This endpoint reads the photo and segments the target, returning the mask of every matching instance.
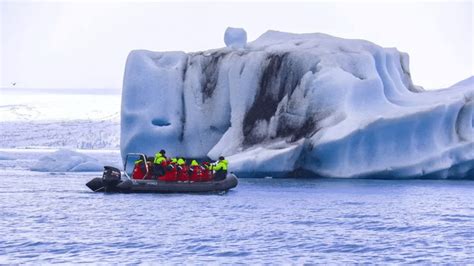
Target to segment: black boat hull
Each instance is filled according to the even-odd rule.
[[[109,185],[105,184],[102,178],[94,178],[85,185],[95,192],[107,192],[130,193],[197,193],[220,192],[229,190],[236,187],[238,183],[238,178],[233,174],[231,173],[227,175],[226,179],[219,181],[197,182],[169,182],[153,180],[133,180],[127,179],[117,184]]]

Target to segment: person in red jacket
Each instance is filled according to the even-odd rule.
[[[200,166],[201,168],[201,174],[200,179],[203,183],[204,182],[212,180],[212,173],[211,168],[209,164],[209,162],[204,162],[202,166]]]
[[[177,180],[182,182],[187,181],[189,181],[188,168],[184,159],[185,158],[179,158],[177,161],[177,168],[178,172],[177,176]]]
[[[201,171],[201,167],[196,160],[192,160],[189,171],[190,177],[190,181],[193,182],[197,182],[201,181],[201,175],[202,177]]]
[[[172,182],[176,182],[177,180],[178,171],[177,168],[177,162],[176,158],[172,158],[167,165],[166,170],[164,175],[159,177],[160,182],[161,181]]]
[[[142,179],[144,178],[146,173],[147,173],[145,160],[144,162],[143,158],[138,160],[136,160],[134,164],[134,168],[132,174],[132,178],[135,179]]]

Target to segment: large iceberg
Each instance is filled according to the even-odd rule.
[[[474,76],[446,89],[426,91],[412,83],[408,55],[393,48],[383,48],[368,41],[343,39],[323,34],[297,34],[269,31],[239,50],[229,47],[197,53],[171,52],[132,51],[127,58],[122,96],[121,145],[122,158],[128,152],[141,152],[151,155],[163,148],[167,150],[167,154],[198,158],[226,156],[230,163],[230,169],[241,176],[297,176],[409,178],[473,178],[474,171]]]

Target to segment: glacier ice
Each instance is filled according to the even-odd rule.
[[[225,48],[196,53],[170,52],[132,51],[127,58],[122,95],[121,126],[121,148],[122,156],[129,152],[142,152],[151,155],[163,147],[168,154],[199,158],[226,156],[230,163],[230,169],[241,176],[277,176],[304,175],[347,178],[355,177],[434,178],[474,178],[474,76],[446,89],[426,91],[412,83],[408,55],[393,48],[383,48],[368,41],[344,39],[322,34],[297,34],[269,31],[242,49]]]
[[[0,148],[22,148],[40,147],[80,149],[118,149],[120,137],[120,94],[114,90],[88,89],[16,89],[0,88]]]
[[[227,47],[236,48],[244,48],[247,42],[247,35],[245,30],[241,28],[236,28],[228,27],[225,32],[224,37],[224,41]]]

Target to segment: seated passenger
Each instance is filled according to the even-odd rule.
[[[154,179],[153,172],[153,167],[154,157],[147,157],[146,163],[147,169],[146,175],[145,175],[143,179],[148,179],[146,180]]]
[[[192,160],[189,171],[190,180],[193,182],[197,182],[201,181],[201,168],[196,160]]]
[[[213,166],[212,169],[213,170],[215,171],[214,178],[215,181],[220,181],[225,179],[227,175],[227,170],[228,162],[223,156],[219,156],[219,161],[217,161],[217,165]]]
[[[173,182],[177,181],[177,160],[176,158],[172,158],[168,164],[167,163],[165,174],[157,179],[161,181]]]
[[[189,181],[188,171],[188,167],[187,166],[184,158],[179,158],[177,161],[177,180],[182,182],[185,181]]]
[[[142,179],[144,178],[147,171],[145,163],[143,160],[144,159],[139,159],[134,162],[134,168],[132,174],[132,179]]]
[[[165,156],[165,150],[160,150],[160,152],[156,153],[155,156],[153,170],[153,175],[156,177],[164,176],[167,163],[167,160]]]
[[[212,174],[211,165],[210,167],[209,162],[204,162],[202,166],[200,166],[201,168],[201,172],[200,181],[205,182],[210,181],[212,178]]]

